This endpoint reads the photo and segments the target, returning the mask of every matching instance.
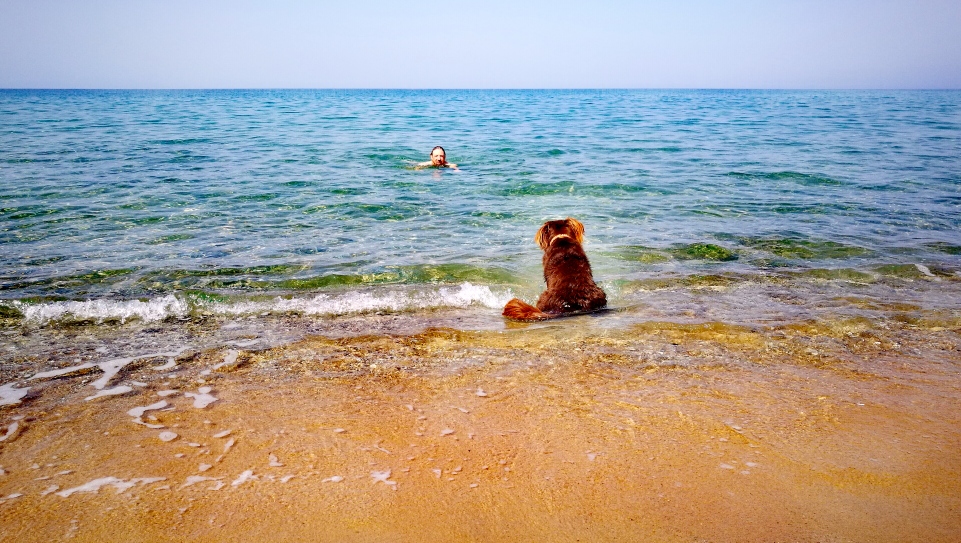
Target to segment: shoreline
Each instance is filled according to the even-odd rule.
[[[318,336],[263,350],[217,348],[179,355],[176,369],[154,372],[162,358],[131,363],[109,384],[134,383],[127,394],[86,401],[98,372],[31,381],[36,391],[0,412],[4,428],[17,416],[19,427],[0,447],[0,540],[40,540],[69,536],[81,540],[226,540],[431,541],[506,540],[915,541],[951,541],[961,528],[961,416],[958,319],[879,322],[854,318],[766,327],[651,322],[611,329],[579,316],[562,324],[475,331],[432,329],[410,335],[378,334],[338,338]],[[108,485],[98,491],[56,495],[104,477],[116,477],[124,491]],[[134,424],[128,410],[164,400],[169,406],[143,413],[142,421],[165,429]],[[216,401],[198,409],[195,403],[204,386]],[[169,443],[158,439],[163,430],[179,434]],[[212,478],[183,486],[196,476]]]

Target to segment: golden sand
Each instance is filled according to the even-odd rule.
[[[915,322],[894,326],[856,320],[755,330],[720,324],[683,325],[656,323],[611,330],[574,318],[560,323],[486,332],[435,330],[404,337],[315,338],[261,352],[240,352],[236,363],[202,377],[226,355],[220,350],[182,356],[172,377],[145,364],[128,366],[122,378],[147,384],[130,394],[86,401],[94,375],[42,381],[24,402],[1,411],[3,425],[22,415],[16,435],[0,444],[0,494],[11,497],[0,504],[0,538],[4,541],[345,541],[961,541],[961,351],[957,323]],[[118,492],[113,486],[63,497],[44,490],[64,491],[108,475],[121,479],[165,477]],[[177,389],[166,399],[174,409],[146,412],[143,420],[167,428],[153,429],[132,423],[127,410],[159,401],[156,391]],[[207,385],[218,401],[200,410],[183,394]],[[172,442],[159,440],[161,430],[179,434]],[[213,478],[184,487],[190,475]]]

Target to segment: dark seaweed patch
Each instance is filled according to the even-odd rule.
[[[937,251],[947,254],[954,255],[961,255],[961,245],[956,245],[943,242],[936,242],[932,243],[925,244],[925,246]]]
[[[808,186],[838,186],[845,185],[845,182],[821,175],[809,174],[791,171],[767,172],[741,172],[733,171],[725,175],[739,179],[752,180],[785,181],[789,181]]]
[[[871,283],[875,281],[875,276],[869,273],[857,270],[844,268],[840,269],[818,269],[806,270],[789,275],[825,280],[836,280],[860,283]]]
[[[866,255],[872,251],[861,247],[845,245],[837,242],[822,240],[810,240],[791,238],[742,238],[738,240],[744,245],[771,253],[782,258],[811,260],[822,259],[847,258]]]
[[[134,272],[137,268],[125,268],[123,269],[113,269],[97,270],[87,273],[63,276],[59,276],[42,279],[7,283],[0,283],[0,290],[12,290],[24,288],[37,287],[72,288],[97,284],[110,283],[121,279]]]
[[[738,258],[737,254],[723,247],[714,244],[706,243],[695,243],[686,245],[676,245],[668,250],[674,257],[680,260],[700,260],[723,261],[732,261]]]
[[[512,186],[496,191],[495,194],[502,196],[539,196],[552,195],[572,192],[575,188],[574,184],[569,182],[559,183],[534,183],[529,182],[525,183],[518,183]]]
[[[603,253],[604,255],[626,261],[639,262],[645,264],[655,264],[665,262],[671,260],[671,255],[662,250],[643,246],[625,246],[619,248],[615,251]]]

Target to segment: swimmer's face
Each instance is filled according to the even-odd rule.
[[[446,164],[446,156],[444,151],[440,149],[436,149],[431,152],[430,156],[431,162],[434,166],[440,166]]]

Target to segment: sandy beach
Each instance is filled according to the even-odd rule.
[[[855,541],[956,541],[961,530],[961,387],[957,319],[932,314],[906,322],[851,319],[757,328],[721,324],[645,323],[609,329],[600,318],[581,317],[540,325],[513,325],[498,331],[427,330],[413,335],[386,334],[340,338],[315,337],[261,351],[215,349],[183,353],[131,361],[102,390],[132,382],[131,392],[88,400],[101,368],[87,368],[30,381],[30,393],[2,410],[0,540],[37,541],[70,538],[80,541]]]

